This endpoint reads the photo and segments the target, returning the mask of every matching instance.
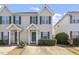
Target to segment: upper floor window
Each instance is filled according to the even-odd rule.
[[[70,16],[70,23],[79,23],[79,16]]]
[[[2,16],[2,24],[9,24],[9,16]]]
[[[16,24],[21,24],[21,16],[13,16],[13,23]]]
[[[8,15],[7,17],[6,15],[6,24],[9,24],[9,20],[10,20]]]
[[[38,23],[38,19],[37,16],[30,16],[30,24],[35,23],[33,24],[37,24]]]
[[[2,24],[6,24],[6,16],[2,16]]]
[[[0,16],[0,24],[11,24],[11,16]]]
[[[15,24],[19,24],[19,16],[15,16]]]
[[[40,24],[51,24],[51,16],[40,16]]]
[[[21,24],[21,16],[12,16],[14,17],[10,16],[0,16],[0,24],[11,24],[12,23],[17,24]],[[12,18],[13,18],[13,19],[12,20]]]

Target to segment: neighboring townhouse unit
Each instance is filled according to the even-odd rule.
[[[42,38],[52,39],[52,25],[51,20],[52,22],[52,16],[55,14],[51,11],[53,10],[51,10],[46,6],[45,6],[42,8],[41,8],[39,12],[17,12],[15,13],[10,11],[7,7],[8,6],[2,6],[4,7],[0,8],[0,40],[4,40],[5,41],[10,45],[15,44],[19,44],[20,41],[24,41],[26,44],[30,44],[35,43],[33,44],[38,44],[38,40],[40,40]]]
[[[70,39],[79,37],[79,12],[68,12],[66,15],[65,14],[61,20],[59,20],[59,23],[58,21],[54,27],[55,34],[62,32],[64,32],[68,34]]]

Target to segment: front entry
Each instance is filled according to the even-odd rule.
[[[36,32],[31,32],[31,43],[36,44]]]
[[[15,32],[15,44],[17,44],[17,32]]]
[[[11,33],[11,44],[17,44],[17,32],[13,31]]]

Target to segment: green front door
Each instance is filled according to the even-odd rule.
[[[17,32],[15,32],[15,44],[17,44]]]
[[[32,32],[32,43],[36,43],[36,32]]]

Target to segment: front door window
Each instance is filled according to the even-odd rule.
[[[32,43],[35,43],[36,41],[36,32],[32,32]]]
[[[17,32],[15,32],[15,44],[17,44]]]

